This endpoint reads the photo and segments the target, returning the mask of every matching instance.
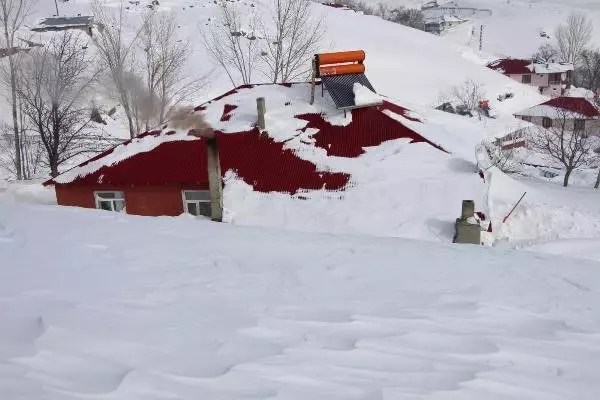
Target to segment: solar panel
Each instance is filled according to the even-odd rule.
[[[342,75],[322,76],[321,79],[324,86],[330,94],[335,104],[338,109],[348,109],[357,108],[354,98],[354,92],[353,88],[355,83],[359,83],[368,88],[372,91],[376,92],[365,75],[361,73],[362,74],[348,74]]]

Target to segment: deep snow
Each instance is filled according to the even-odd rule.
[[[401,239],[375,239],[296,234],[215,224],[184,218],[144,218],[100,211],[17,204],[0,201],[0,394],[10,400],[49,399],[346,399],[384,400],[391,399],[597,399],[600,395],[600,359],[599,310],[600,270],[595,262],[465,246],[439,245]]]

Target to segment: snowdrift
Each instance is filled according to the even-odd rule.
[[[141,218],[92,210],[0,204],[0,394],[10,400],[50,399],[55,400],[102,398],[118,400],[158,399],[352,399],[371,400],[439,398],[474,399],[558,399],[594,400],[600,396],[600,355],[599,316],[600,270],[597,263],[550,256],[403,240],[296,234],[170,218]]]

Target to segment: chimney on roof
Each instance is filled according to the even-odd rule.
[[[265,98],[261,97],[260,97],[256,99],[257,103],[258,121],[258,126],[260,130],[264,130],[266,128],[265,119],[266,106],[265,105]]]
[[[206,139],[207,161],[207,165],[210,196],[211,214],[212,221],[222,222],[223,214],[223,203],[222,184],[220,164],[219,150],[217,138],[214,136]]]

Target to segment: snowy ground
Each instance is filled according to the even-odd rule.
[[[0,327],[0,394],[7,399],[330,399],[597,399],[600,395],[600,337],[599,310],[600,270],[595,262],[465,246],[439,245],[401,239],[374,239],[295,234],[169,218],[142,218],[99,211],[2,202],[0,209]]]

